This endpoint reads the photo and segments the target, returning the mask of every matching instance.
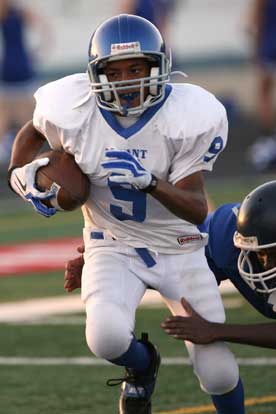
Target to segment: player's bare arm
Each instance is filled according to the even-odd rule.
[[[197,172],[177,182],[175,186],[163,180],[157,180],[157,185],[151,193],[151,195],[159,201],[173,213],[177,216],[194,224],[199,224],[203,222],[207,214],[208,208],[204,188],[203,177],[201,172]]]
[[[187,314],[187,317],[179,316],[168,317],[161,325],[165,332],[176,339],[187,340],[197,344],[208,344],[217,341],[225,341],[237,343],[276,349],[276,323],[263,323],[246,325],[234,324],[225,324],[210,322],[200,316],[183,297],[181,301],[183,307]]]
[[[22,166],[32,161],[35,157],[45,142],[45,137],[33,126],[33,122],[30,120],[22,127],[16,136],[13,146],[12,151],[9,169],[10,170],[16,167]]]
[[[270,348],[276,349],[276,324],[272,322],[273,323],[261,323],[257,324],[243,325],[213,324],[214,335],[216,336],[216,341],[220,341],[220,340],[242,344],[257,346],[261,347]]]

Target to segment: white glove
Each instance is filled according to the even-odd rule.
[[[115,183],[124,184],[130,184],[134,186],[137,190],[142,190],[149,186],[151,182],[152,178],[152,174],[144,168],[136,158],[128,152],[123,150],[107,150],[105,153],[107,160],[101,163],[102,167],[108,170],[111,174],[108,180]]]
[[[35,160],[21,167],[16,168],[12,171],[9,182],[12,189],[21,197],[26,201],[31,203],[36,211],[44,216],[49,217],[56,213],[56,208],[49,208],[44,204],[41,201],[49,199],[54,196],[53,192],[48,190],[44,192],[39,191],[35,186],[35,179],[36,173],[39,168],[44,166],[49,163],[49,158],[45,157],[40,159]]]

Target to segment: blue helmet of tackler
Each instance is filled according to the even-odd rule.
[[[136,90],[140,88],[140,104],[133,108],[128,108],[127,114],[139,114],[149,107],[158,103],[164,98],[165,92],[165,84],[169,81],[171,66],[171,59],[167,57],[165,45],[164,41],[159,31],[152,23],[145,19],[134,15],[123,14],[111,18],[102,23],[95,31],[90,39],[89,48],[89,55],[88,72],[92,90],[96,95],[97,102],[98,106],[107,110],[121,113],[126,115],[125,108],[120,104],[119,94],[131,89]],[[109,82],[104,72],[104,67],[106,62],[140,57],[148,59],[150,66],[150,73],[148,77],[124,81]],[[148,96],[144,96],[144,88],[148,88],[149,93]]]
[[[246,196],[241,205],[239,211],[237,218],[237,230],[234,235],[234,245],[241,250],[238,260],[238,268],[241,276],[253,290],[261,293],[265,293],[269,294],[276,291],[276,267],[274,266],[268,270],[255,269],[252,260],[252,253],[262,250],[266,250],[271,248],[276,249],[276,181],[271,181],[259,186]]]

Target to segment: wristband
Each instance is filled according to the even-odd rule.
[[[19,165],[15,165],[9,169],[7,173],[7,176],[8,184],[11,190],[16,193],[12,186],[11,185],[10,180],[12,173],[15,169],[20,167]]]
[[[146,193],[151,193],[157,186],[158,182],[158,178],[154,175],[152,173],[152,177],[150,182],[148,186],[140,190],[143,192]]]

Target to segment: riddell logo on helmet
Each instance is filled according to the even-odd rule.
[[[141,51],[140,42],[137,41],[137,42],[124,43],[114,44],[111,45],[111,55],[113,55],[124,52],[139,52]]]

